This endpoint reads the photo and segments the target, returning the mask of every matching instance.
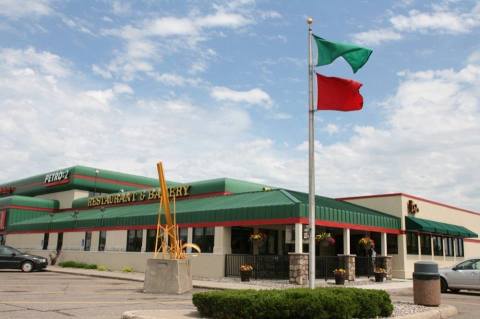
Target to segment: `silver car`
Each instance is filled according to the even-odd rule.
[[[458,264],[453,267],[439,269],[441,280],[441,291],[446,293],[448,289],[453,292],[457,292],[462,289],[469,290],[480,290],[480,257],[476,258],[472,258],[464,261]]]

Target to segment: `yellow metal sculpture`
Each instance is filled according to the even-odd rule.
[[[155,248],[154,258],[158,258],[159,253],[161,250],[163,259],[168,257],[171,259],[184,259],[187,257],[186,250],[190,248],[200,253],[201,251],[199,247],[195,244],[189,243],[183,243],[179,238],[178,226],[176,223],[176,205],[175,196],[173,196],[173,219],[171,214],[169,194],[167,190],[167,186],[164,174],[162,162],[157,163],[157,168],[161,193],[158,214]],[[165,214],[165,225],[161,224],[162,209]]]

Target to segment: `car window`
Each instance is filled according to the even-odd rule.
[[[456,268],[459,269],[463,270],[467,270],[480,269],[480,260],[474,259],[470,260],[468,260],[459,264]]]
[[[13,252],[10,248],[3,246],[1,247],[0,248],[0,255],[11,255]]]

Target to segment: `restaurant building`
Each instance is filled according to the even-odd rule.
[[[157,179],[82,166],[76,166],[6,183],[0,185],[0,242],[37,255],[54,256],[59,251],[59,261],[72,260],[103,265],[113,270],[131,267],[136,271],[144,271],[146,259],[151,258],[154,247],[160,194]],[[289,264],[294,256],[307,252],[308,194],[229,178],[221,178],[187,183],[167,182],[170,197],[175,199],[176,222],[179,226],[181,241],[198,244],[203,252],[192,258],[193,277],[218,278],[238,275],[239,264],[246,263],[254,264],[254,275],[258,278],[289,278]],[[331,276],[331,270],[338,267],[346,267],[351,281],[357,276],[370,275],[373,267],[371,263],[387,268],[390,277],[410,278],[416,260],[435,260],[442,266],[449,265],[469,257],[480,255],[480,241],[476,238],[480,229],[480,214],[403,193],[334,199],[316,196],[316,233],[330,233],[335,242],[327,245],[320,241],[317,245],[317,278]],[[359,245],[359,240],[365,237],[373,238],[375,254]]]

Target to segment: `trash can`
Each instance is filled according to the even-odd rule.
[[[431,306],[439,306],[441,302],[441,298],[440,275],[438,271],[438,264],[434,262],[430,261],[421,261],[414,264],[413,285],[414,303],[418,305]]]

